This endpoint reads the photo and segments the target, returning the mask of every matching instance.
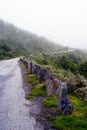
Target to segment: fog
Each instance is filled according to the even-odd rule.
[[[51,40],[62,45],[77,48],[87,49],[87,0],[13,0],[0,0],[0,19],[3,19],[4,21],[12,23],[18,27],[19,27],[28,31],[30,31],[39,35],[39,36],[43,36],[46,37]]]

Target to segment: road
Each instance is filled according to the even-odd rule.
[[[22,88],[23,84],[23,81],[20,67],[17,61],[19,59],[10,59],[12,60],[8,60],[0,61],[0,130],[34,130],[35,120],[30,116],[29,111],[25,105],[24,91]]]

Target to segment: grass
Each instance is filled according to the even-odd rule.
[[[87,104],[85,102],[73,95],[70,95],[69,98],[73,105],[73,111],[71,115],[67,115],[65,116],[58,112],[56,112],[56,117],[54,117],[50,114],[48,112],[46,116],[47,118],[47,119],[52,121],[52,127],[57,129],[58,130],[87,130]],[[28,82],[31,87],[31,89],[32,89],[30,93],[26,98],[29,99],[34,99],[34,97],[44,95],[46,95],[46,88],[44,83],[42,84],[39,83],[39,79],[34,76],[34,75],[29,73],[28,76]],[[49,96],[45,97],[44,101],[43,99],[43,103],[50,111],[50,109],[54,111],[57,110],[57,106],[58,102],[57,101],[57,97],[54,95]]]
[[[87,111],[87,107],[86,103],[82,100],[74,96],[70,95],[69,98],[71,101],[74,107],[72,115],[77,116],[84,116],[84,112]]]
[[[55,118],[54,119],[53,124],[52,122],[52,127],[53,127],[59,130],[87,130],[87,106],[85,102],[74,96],[70,95],[69,97],[71,101],[72,102],[74,107],[73,110],[72,114],[70,115],[65,116],[61,115],[59,115]]]
[[[57,128],[59,130],[87,130],[87,119],[82,117],[68,116],[58,116],[60,117],[56,117],[55,121],[53,122],[52,127]]]
[[[49,121],[50,119],[53,123],[52,122],[52,127],[57,129],[60,130],[86,130],[87,128],[87,107],[86,103],[77,97],[72,95],[70,95],[69,98],[73,105],[73,111],[71,115],[69,115],[65,116],[60,113],[57,113],[57,116],[55,118],[50,115],[49,113],[49,116],[47,112],[47,115],[46,115]],[[39,84],[35,86],[34,86],[31,92],[27,97],[29,99],[33,99],[35,96],[42,95],[46,94],[45,85],[43,84]],[[43,99],[43,104],[50,109],[54,110],[52,111],[57,110],[57,97],[54,95],[50,95],[52,96],[45,97],[44,101]],[[37,78],[32,74],[29,74],[29,81],[31,81],[31,84],[35,79],[37,82]]]
[[[57,109],[57,97],[54,95],[53,95],[46,97],[43,101],[43,103],[45,106]]]
[[[34,87],[30,93],[26,98],[28,99],[32,99],[37,96],[44,95],[46,94],[45,85],[44,84],[40,84],[36,86],[34,86]]]
[[[33,74],[32,75],[29,71],[27,74],[27,77],[28,85],[31,89],[31,91],[27,97],[26,95],[26,99],[34,99],[34,97],[42,95],[45,95],[46,93],[46,88],[44,82],[43,84],[39,83],[39,79]]]
[[[39,83],[39,79],[33,74],[31,74],[29,73],[27,78],[28,82],[28,83],[32,83],[35,84]]]

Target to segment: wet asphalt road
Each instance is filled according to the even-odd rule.
[[[29,114],[29,112],[26,106],[25,105],[25,101],[26,103],[24,96],[24,92],[22,88],[23,82],[21,71],[18,63],[18,59],[12,59],[10,60],[0,61],[0,130],[34,130],[34,127],[35,121]]]

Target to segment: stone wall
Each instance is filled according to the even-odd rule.
[[[47,70],[38,64],[32,61],[31,59],[29,60],[25,57],[21,58],[20,57],[21,62],[23,62],[27,68],[28,69],[29,69],[31,73],[32,73],[37,77],[39,78],[40,83],[45,82],[46,86],[46,90],[47,96],[51,96],[54,92],[56,94],[58,101],[58,105],[57,109],[63,113],[64,114],[71,114],[71,113],[73,109],[73,107],[68,98],[67,85],[64,81],[63,83],[59,77],[56,77],[51,74],[48,74]]]

